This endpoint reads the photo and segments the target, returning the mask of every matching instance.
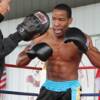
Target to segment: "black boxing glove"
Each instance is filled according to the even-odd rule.
[[[87,43],[87,39],[85,35],[80,29],[74,27],[67,29],[64,36],[64,43],[71,42],[72,40],[82,53],[86,53],[86,52],[88,48],[86,44]]]
[[[26,53],[30,59],[34,59],[36,56],[36,51],[34,51],[38,48],[35,46],[33,46],[32,49],[28,50]]]
[[[37,56],[40,60],[45,61],[52,55],[53,51],[52,49],[48,44],[44,43],[40,43],[39,45],[38,43],[38,50],[36,52]]]
[[[37,45],[33,46],[31,50],[27,51],[27,54],[30,59],[33,59],[34,57],[38,57],[40,60],[45,61],[51,56],[53,51],[49,45],[45,43],[38,43],[40,44],[35,44]]]
[[[21,38],[25,41],[28,41],[35,37],[35,36],[39,36],[43,34],[48,30],[50,23],[49,17],[48,16],[45,12],[41,11],[33,11],[35,12],[31,14],[26,17],[22,23],[17,26],[17,33],[18,33],[23,37]]]

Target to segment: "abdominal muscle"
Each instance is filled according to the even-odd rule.
[[[51,60],[49,61],[48,61],[46,65],[47,67],[47,79],[53,80],[56,81],[62,81],[77,80],[78,78],[78,68],[79,64],[74,62],[75,63],[71,62],[66,62],[61,60],[57,61],[53,61]]]

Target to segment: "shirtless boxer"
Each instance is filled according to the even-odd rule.
[[[67,5],[63,4],[59,4],[53,9],[52,18],[52,28],[51,28],[43,35],[33,40],[33,42],[20,53],[18,57],[17,64],[19,66],[23,66],[27,65],[30,61],[36,57],[38,57],[40,60],[45,61],[47,73],[47,77],[45,82],[41,88],[40,93],[37,99],[38,100],[80,100],[80,84],[78,80],[78,70],[80,62],[82,57],[83,51],[81,51],[80,47],[77,46],[81,44],[75,43],[71,39],[70,42],[64,43],[64,39],[67,40],[67,38],[65,35],[65,34],[69,28],[68,28],[72,21],[72,15],[71,8]],[[95,51],[91,40],[89,36],[83,35],[86,37],[89,39],[89,43],[87,48],[87,46],[83,40],[84,47],[83,45],[84,51],[84,53],[87,55],[94,65],[99,66],[100,66],[100,62],[99,63],[97,60],[98,55],[99,51]],[[84,34],[84,33],[76,28],[75,29],[80,33]],[[100,61],[100,57],[98,59]],[[73,27],[71,30],[74,29]],[[75,34],[77,34],[76,31]],[[85,39],[86,38],[82,39],[85,40]],[[96,61],[95,59],[96,57]]]

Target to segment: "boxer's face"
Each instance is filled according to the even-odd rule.
[[[72,22],[72,18],[69,18],[67,12],[63,10],[55,9],[54,8],[52,15],[52,24],[54,32],[54,34],[58,37],[65,35],[64,34],[65,28],[66,30],[71,23]]]

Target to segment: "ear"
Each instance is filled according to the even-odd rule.
[[[68,22],[70,26],[71,22],[72,24],[73,18],[69,18],[69,22]]]

